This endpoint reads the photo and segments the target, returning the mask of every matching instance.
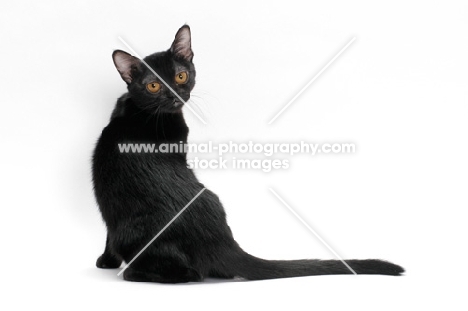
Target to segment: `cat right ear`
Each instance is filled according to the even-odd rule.
[[[123,51],[119,50],[115,50],[112,55],[115,66],[120,74],[122,78],[127,84],[131,83],[134,77],[134,73],[139,69],[141,63],[140,59],[137,58]]]
[[[189,62],[192,62],[193,56],[193,52],[191,48],[191,33],[189,25],[184,25],[179,29],[171,46],[170,51],[177,57],[179,57]]]

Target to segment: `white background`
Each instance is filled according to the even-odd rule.
[[[467,137],[468,29],[466,1],[392,1],[385,5],[370,1],[329,1],[322,3],[232,1],[229,5],[213,1],[121,1],[68,3],[64,1],[12,1],[0,7],[1,77],[1,185],[0,208],[2,309],[100,310],[184,309],[188,310],[283,309],[353,310],[466,309],[466,230],[468,158]],[[328,276],[252,282],[209,280],[203,284],[167,285],[124,282],[114,271],[98,270],[93,264],[104,248],[105,230],[91,190],[90,158],[95,143],[125,85],[114,68],[110,55],[114,49],[126,49],[116,37],[123,36],[142,56],[168,48],[178,28],[187,22],[191,27],[198,78],[194,100],[208,123],[205,127],[186,109],[191,141],[215,140],[293,142],[355,142],[358,151],[353,155],[294,156],[290,170],[273,172],[220,170],[198,171],[199,179],[220,196],[236,239],[248,252],[268,259],[319,258],[333,257],[299,221],[268,192],[271,186],[344,258],[383,258],[402,265],[408,271],[404,277],[366,276]],[[266,124],[354,35],[357,41],[271,126]]]

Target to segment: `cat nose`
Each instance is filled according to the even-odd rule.
[[[176,99],[174,99],[173,104],[173,106],[177,108],[178,107],[182,106],[183,104],[180,100]]]

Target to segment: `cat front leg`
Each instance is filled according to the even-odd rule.
[[[109,234],[107,234],[106,243],[105,249],[103,254],[98,258],[96,262],[96,266],[99,268],[106,269],[115,269],[120,267],[122,262],[122,259],[121,259],[112,252],[110,247],[109,244]]]

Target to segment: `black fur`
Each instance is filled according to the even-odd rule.
[[[204,187],[187,166],[185,153],[166,154],[142,153],[119,153],[118,143],[154,143],[187,142],[188,129],[181,111],[182,104],[163,84],[159,93],[153,94],[146,90],[146,84],[157,79],[139,60],[122,51],[115,51],[113,55],[116,66],[128,87],[128,92],[119,99],[112,115],[109,125],[104,129],[95,149],[93,160],[93,176],[95,195],[108,231],[104,254],[96,261],[99,268],[118,268],[123,261],[128,262]],[[226,220],[225,212],[218,198],[213,192],[206,190],[155,242],[140,255],[124,273],[124,279],[132,281],[145,281],[169,283],[200,281],[207,277],[229,278],[238,277],[254,280],[328,274],[350,274],[349,270],[338,260],[310,260],[276,261],[259,259],[244,252],[235,241]],[[195,69],[192,62],[193,54],[190,44],[190,28],[184,25],[177,34],[173,44],[168,51],[152,54],[144,59],[184,100],[188,100],[195,83]],[[346,262],[359,274],[372,274],[400,275],[404,270],[397,265],[379,260],[350,260]],[[186,84],[178,85],[174,82],[174,77],[181,69],[188,72],[189,80]]]

